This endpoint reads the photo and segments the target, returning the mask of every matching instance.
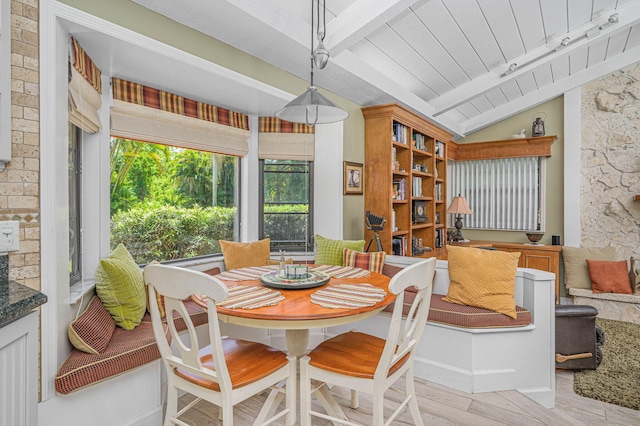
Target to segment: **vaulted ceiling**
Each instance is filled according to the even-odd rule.
[[[640,60],[640,0],[326,0],[326,37],[324,41],[332,57],[326,68],[315,72],[315,84],[363,106],[396,102],[416,111],[459,135],[465,135],[546,101],[598,77]],[[134,2],[217,39],[306,80],[310,73],[311,0],[193,0],[186,2],[159,0],[133,0]]]

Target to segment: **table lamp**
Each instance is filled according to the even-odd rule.
[[[452,237],[453,242],[465,241],[462,235],[461,230],[463,226],[462,218],[461,214],[472,214],[473,212],[469,207],[465,198],[459,194],[453,198],[451,203],[447,210],[447,213],[453,214],[457,215],[455,219],[455,225],[456,231]]]

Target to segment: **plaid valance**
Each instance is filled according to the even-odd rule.
[[[73,51],[74,53],[73,66],[80,74],[84,79],[88,81],[99,94],[102,94],[101,76],[101,72],[77,41],[73,38],[71,38]]]
[[[249,129],[248,116],[219,107],[189,99],[164,91],[139,84],[116,78],[112,78],[113,96],[114,99],[134,104],[148,107],[168,112],[245,130]]]
[[[276,117],[259,117],[259,132],[264,133],[286,133],[309,134],[313,134],[315,128],[302,123],[295,123],[282,120]]]

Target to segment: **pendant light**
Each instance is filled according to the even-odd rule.
[[[317,0],[317,26],[316,24],[318,44],[315,50],[314,45],[314,0],[311,0],[311,51],[310,62],[311,66],[310,81],[310,86],[304,93],[293,100],[276,112],[276,116],[283,120],[293,122],[302,123],[312,126],[319,124],[331,123],[345,120],[349,115],[347,112],[341,109],[323,95],[318,92],[313,80],[314,64],[321,69],[325,67],[329,59],[329,52],[324,45],[323,41],[326,34],[325,16],[326,12],[326,7],[325,0]],[[322,1],[322,25],[320,25],[320,1]]]

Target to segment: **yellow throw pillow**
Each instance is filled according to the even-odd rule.
[[[107,258],[101,260],[96,270],[96,292],[104,306],[111,315],[117,325],[126,330],[130,330],[136,327],[141,321],[146,309],[146,294],[142,271],[124,245],[120,244]]]
[[[267,266],[270,255],[270,239],[266,238],[255,242],[236,242],[219,240],[222,251],[224,257],[225,269],[228,270],[256,266]]]
[[[448,266],[450,281],[448,292],[443,299],[448,302],[487,309],[504,314],[512,318],[516,319],[516,308],[514,296],[516,275],[520,252],[512,252],[492,251],[474,248],[449,246],[447,247],[448,255]]]

